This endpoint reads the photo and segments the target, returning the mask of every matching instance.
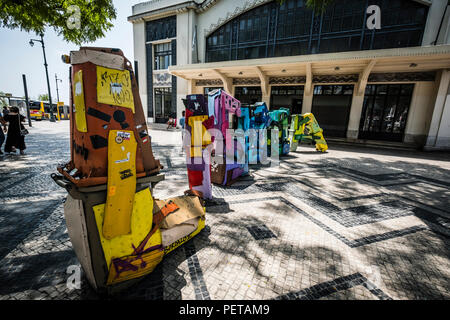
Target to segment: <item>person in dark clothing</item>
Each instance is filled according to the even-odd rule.
[[[12,107],[9,113],[4,118],[5,121],[9,123],[8,132],[5,147],[5,152],[10,153],[16,151],[16,148],[20,150],[20,154],[24,156],[24,151],[26,148],[24,138],[21,134],[21,129],[25,129],[22,123],[25,121],[25,116],[20,115],[18,107]]]
[[[7,124],[5,120],[4,120],[1,111],[0,114],[0,124],[3,125],[3,130],[1,127],[0,130],[0,155],[3,155],[3,153],[1,149],[2,146],[4,141],[5,141],[5,138],[4,131],[6,134],[7,130]]]

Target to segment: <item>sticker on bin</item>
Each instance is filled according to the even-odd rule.
[[[117,137],[123,138],[121,139],[123,140],[130,140],[131,136],[131,133],[127,132],[118,131],[117,133]]]

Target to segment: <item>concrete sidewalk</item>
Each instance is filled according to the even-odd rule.
[[[303,147],[283,159],[278,167],[252,167],[251,174],[229,188],[213,187],[214,200],[207,208],[207,227],[197,237],[167,256],[155,271],[135,286],[114,298],[121,299],[416,299],[450,299],[450,154],[363,148],[352,146],[332,146],[327,154],[319,154],[313,148]],[[55,172],[56,164],[70,159],[68,122],[33,122],[27,142],[27,156],[8,156],[0,158],[0,262],[0,299],[100,299],[83,278],[81,290],[71,290],[66,287],[68,265],[79,265],[67,234],[62,207],[65,192],[52,181],[50,174]],[[164,166],[166,180],[157,185],[154,196],[159,198],[180,195],[188,188],[185,162],[181,149],[181,132],[151,130],[153,150]]]

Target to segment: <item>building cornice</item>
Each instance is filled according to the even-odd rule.
[[[256,59],[237,60],[214,62],[194,64],[170,66],[169,68],[169,72],[173,72],[187,70],[215,69],[220,68],[245,66],[247,67],[254,66],[258,66],[270,64],[292,64],[318,62],[327,61],[331,62],[335,61],[352,60],[367,60],[383,58],[400,57],[406,57],[436,55],[446,55],[450,54],[450,44],[446,45],[415,47],[358,51],[304,55]]]
[[[212,7],[215,3],[219,1],[220,0],[206,0],[197,8],[196,12],[201,13],[207,10]]]
[[[167,15],[171,13],[175,14],[185,12],[191,9],[195,10],[196,12],[201,13],[207,10],[213,6],[218,0],[205,0],[201,3],[200,3],[193,0],[175,4],[170,6],[157,8],[129,16],[127,20],[132,23],[137,22],[141,22],[147,20],[152,20],[159,17],[163,15]],[[154,4],[162,0],[154,0],[138,4],[139,6],[143,6],[147,5]]]
[[[208,28],[204,29],[204,33],[206,37],[223,25],[230,21],[236,17],[252,9],[264,4],[273,1],[271,0],[246,0],[248,1],[243,1],[243,5],[237,7],[232,11],[227,12],[227,14],[221,18],[215,23],[210,25]]]
[[[151,20],[172,14],[176,14],[188,11],[190,9],[198,9],[199,4],[194,1],[185,1],[187,2],[179,3],[174,5],[156,9],[148,11],[133,15],[128,17],[127,20],[132,23],[145,21],[147,20]]]

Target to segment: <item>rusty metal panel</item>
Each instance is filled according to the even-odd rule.
[[[96,70],[97,76],[97,99],[98,103],[113,105],[131,109],[133,113],[135,112],[133,95],[130,76],[130,72],[101,67],[102,66],[97,66]]]

